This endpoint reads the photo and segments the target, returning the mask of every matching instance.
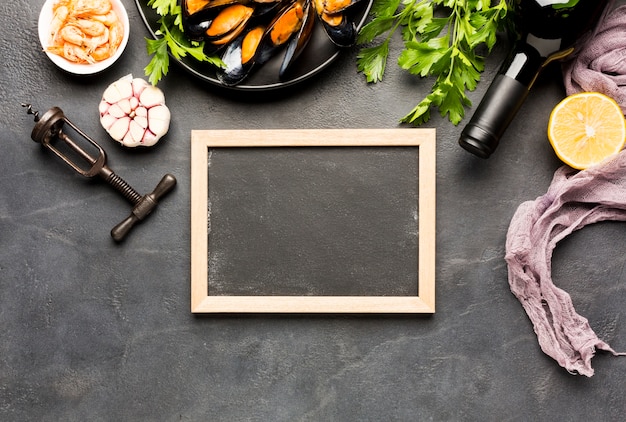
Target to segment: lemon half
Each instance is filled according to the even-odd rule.
[[[557,156],[566,164],[576,169],[584,169],[602,162],[620,152],[626,141],[626,121],[619,105],[611,98],[601,93],[595,92],[582,92],[565,97],[551,112],[547,132],[549,140]]]

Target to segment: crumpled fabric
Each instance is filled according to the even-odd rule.
[[[563,166],[556,171],[546,194],[520,205],[511,221],[507,235],[505,259],[507,263],[509,283],[512,293],[517,297],[530,319],[542,350],[571,373],[592,376],[594,372],[590,362],[598,349],[620,356],[609,344],[598,338],[586,319],[575,311],[570,295],[554,284],[551,275],[551,261],[553,251],[558,242],[573,232],[589,224],[605,220],[626,221],[626,150],[622,150],[614,159],[582,171]],[[626,5],[613,9],[614,1],[610,1],[594,33],[580,42],[577,55],[562,65],[564,82],[567,95],[583,91],[601,92],[615,99],[626,115]]]
[[[585,91],[590,92],[600,92],[612,98],[620,105],[622,112],[626,115],[626,4],[613,9],[613,0],[606,7],[604,15],[591,36],[582,40],[577,53],[571,60],[564,62],[562,66],[565,89],[567,95]]]
[[[542,350],[568,371],[591,377],[594,372],[590,361],[598,348],[616,355],[626,355],[614,351],[607,343],[599,339],[585,318],[576,312],[569,294],[554,284],[551,275],[551,261],[553,250],[558,242],[573,232],[589,224],[605,220],[626,221],[626,150],[622,150],[613,160],[578,172],[565,165],[557,170],[546,194],[532,201],[522,203],[512,218],[507,235],[505,259],[508,265],[508,276],[511,290],[521,303],[532,323]]]

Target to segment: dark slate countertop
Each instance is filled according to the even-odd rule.
[[[124,0],[132,26],[130,42],[120,61],[98,76],[78,77],[61,72],[42,52],[36,33],[40,2],[17,1],[0,7],[1,52],[4,62],[0,69],[2,144],[0,165],[0,421],[162,420],[167,421],[298,421],[623,420],[626,359],[600,353],[593,359],[594,377],[571,375],[540,350],[532,325],[508,285],[503,242],[516,207],[545,193],[559,162],[547,141],[546,130],[550,111],[565,95],[558,68],[550,68],[539,80],[493,156],[488,161],[471,156],[456,144],[464,123],[454,126],[434,112],[426,127],[437,129],[436,313],[432,316],[262,315],[197,316],[190,313],[190,133],[192,129],[257,129],[392,128],[430,89],[431,81],[408,77],[391,60],[384,82],[368,85],[356,69],[357,48],[347,50],[332,65],[311,80],[280,92],[246,96],[207,86],[174,65],[161,84],[173,117],[169,133],[156,147],[142,150],[124,149],[110,141],[98,121],[98,102],[107,85],[128,73],[140,78],[149,59],[143,37],[150,36],[133,1]],[[602,339],[619,351],[626,351],[624,224],[600,223],[573,234],[556,247],[553,265],[555,283],[570,293],[576,307]],[[108,231],[131,211],[124,199],[101,182],[80,177],[29,138],[34,121],[19,104],[29,102],[41,112],[53,106],[61,106],[68,118],[105,147],[111,167],[141,193],[148,193],[165,173],[172,172],[179,182],[174,191],[159,204],[159,208],[120,245],[111,240]],[[506,53],[507,43],[502,39],[487,60],[483,80],[469,98],[477,105]],[[256,262],[241,260],[239,269],[254,271]],[[392,51],[399,52],[400,39],[396,39]]]

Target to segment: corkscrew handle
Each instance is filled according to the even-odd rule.
[[[122,241],[134,226],[134,225],[147,217],[156,207],[160,199],[171,191],[176,186],[176,180],[174,176],[170,174],[166,174],[161,180],[152,193],[140,198],[137,202],[130,215],[111,230],[111,235],[115,241]]]

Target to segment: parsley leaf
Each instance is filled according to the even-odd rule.
[[[221,59],[214,56],[209,56],[204,53],[204,42],[191,41],[185,36],[182,24],[182,12],[177,0],[149,0],[147,5],[154,9],[161,17],[158,21],[160,28],[154,33],[161,38],[155,39],[145,39],[147,52],[152,58],[144,70],[151,84],[155,85],[168,73],[170,54],[176,59],[180,60],[188,55],[200,62],[206,62],[216,66],[223,66]]]
[[[435,77],[431,92],[424,98],[407,114],[399,121],[419,125],[429,121],[431,108],[437,107],[441,115],[456,125],[463,119],[466,107],[472,106],[466,92],[475,90],[484,67],[484,58],[477,51],[483,45],[489,53],[496,41],[498,31],[503,29],[509,10],[506,0],[374,0],[370,13],[370,21],[361,28],[357,42],[362,46],[357,56],[357,69],[364,74],[368,83],[382,81],[389,56],[389,43],[394,32],[399,28],[405,45],[397,60],[399,67],[420,78]],[[379,36],[383,38],[378,44],[372,45]]]
[[[386,63],[386,58],[389,53],[389,40],[385,40],[381,45],[368,48],[363,48],[359,53],[357,57],[358,59],[358,63],[357,67],[359,71],[363,72],[366,77],[367,82],[377,82],[382,80],[385,71]]]
[[[153,55],[152,59],[146,67],[145,70],[146,75],[149,76],[149,80],[154,86],[165,75],[168,73],[169,65],[169,61],[167,45],[167,40],[163,38],[154,40],[146,38],[146,42],[148,54]]]
[[[148,6],[150,6],[161,16],[174,15],[176,12],[177,4],[177,0],[148,0]]]

